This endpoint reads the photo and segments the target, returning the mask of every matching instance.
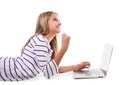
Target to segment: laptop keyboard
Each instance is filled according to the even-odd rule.
[[[86,70],[83,70],[78,72],[74,72],[73,74],[73,78],[78,79],[83,79],[96,78],[101,78],[105,77],[105,75],[103,71],[99,69],[90,69]]]
[[[93,77],[100,77],[104,76],[103,72],[101,70],[97,69],[90,69],[86,71],[81,71],[80,74],[81,77],[86,77],[84,76],[90,77],[88,76]]]

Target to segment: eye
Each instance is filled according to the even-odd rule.
[[[56,18],[54,18],[53,21],[58,21],[58,19]]]

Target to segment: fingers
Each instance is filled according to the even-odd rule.
[[[89,68],[90,67],[90,63],[87,61],[88,62],[84,62],[85,68]]]
[[[90,63],[87,61],[83,62],[80,64],[82,65],[81,69],[88,68],[90,67]]]
[[[90,66],[90,62],[86,61],[83,61],[85,62],[81,62],[83,63],[87,66]]]
[[[68,34],[63,33],[62,36],[62,50],[67,51],[69,44],[70,40],[70,36],[66,35]]]
[[[65,33],[62,34],[62,39],[67,39],[65,38],[70,39],[70,36],[69,36]]]

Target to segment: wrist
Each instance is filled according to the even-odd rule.
[[[77,66],[75,65],[73,65],[73,71],[77,71]]]
[[[63,54],[65,54],[66,50],[63,48],[61,48],[59,52]]]

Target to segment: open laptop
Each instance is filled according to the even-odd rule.
[[[113,46],[109,44],[105,44],[105,45],[102,58],[100,67],[99,68],[91,69],[89,68],[88,70],[84,70],[84,69],[80,71],[76,72],[73,72],[73,78],[76,79],[84,79],[97,78],[102,78],[106,77],[109,66],[112,53],[113,49]]]

